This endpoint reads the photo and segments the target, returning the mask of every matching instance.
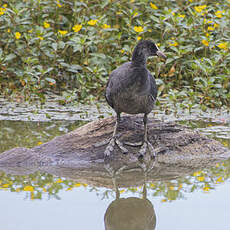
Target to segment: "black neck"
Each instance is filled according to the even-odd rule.
[[[135,66],[145,66],[146,64],[146,57],[140,49],[139,50],[137,46],[134,50],[132,57],[132,64]]]

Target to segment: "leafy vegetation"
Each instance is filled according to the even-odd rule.
[[[155,41],[168,56],[168,60],[164,63],[159,60],[149,60],[148,67],[156,76],[161,98],[176,102],[187,99],[186,103],[191,107],[198,104],[203,106],[218,107],[230,104],[230,55],[229,50],[230,44],[229,40],[230,32],[229,22],[230,18],[230,1],[193,0],[137,1],[133,0],[125,1],[106,0],[102,1],[94,1],[84,0],[80,1],[66,0],[16,0],[6,1],[2,0],[0,7],[0,89],[1,95],[10,96],[26,100],[36,95],[43,99],[45,94],[51,92],[68,95],[74,95],[73,100],[80,101],[96,98],[100,99],[103,94],[108,75],[117,66],[130,59],[131,53],[138,40],[149,38]]]

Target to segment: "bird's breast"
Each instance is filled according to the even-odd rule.
[[[118,112],[122,112],[130,114],[147,113],[151,112],[152,108],[153,109],[155,102],[151,96],[149,95],[142,96],[134,95],[128,92],[126,93],[123,92],[119,94],[114,98],[114,109]]]

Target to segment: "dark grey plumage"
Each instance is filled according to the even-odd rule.
[[[144,120],[145,129],[144,142],[148,142],[147,139],[147,129],[146,124],[147,120],[147,116],[152,110],[155,104],[156,99],[157,95],[157,88],[156,83],[154,78],[148,70],[146,66],[146,61],[148,57],[153,56],[160,56],[165,58],[165,56],[152,41],[148,40],[143,40],[138,43],[133,52],[132,58],[132,62],[127,62],[115,69],[110,75],[106,88],[106,99],[109,105],[114,109],[117,114],[117,121],[113,136],[114,139],[116,135],[117,124],[120,119],[120,113],[136,114],[143,113],[144,115]],[[105,155],[109,155],[109,153],[105,153]]]

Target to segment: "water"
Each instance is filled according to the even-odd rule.
[[[80,179],[76,180],[39,172],[27,175],[10,175],[0,172],[0,196],[1,208],[0,212],[1,228],[5,230],[28,229],[73,229],[98,230],[104,229],[104,218],[111,210],[112,204],[116,204],[118,211],[122,204],[123,199],[118,199],[118,189],[121,198],[136,197],[139,203],[136,210],[134,200],[130,200],[131,209],[127,210],[123,215],[125,220],[130,219],[132,213],[135,217],[132,221],[137,226],[146,224],[146,217],[150,216],[154,222],[156,217],[156,223],[150,226],[156,225],[156,229],[162,230],[171,229],[229,229],[230,207],[229,193],[230,189],[230,159],[210,169],[205,169],[170,181],[146,181],[137,186],[127,187],[120,187],[104,185],[93,182],[87,184]],[[77,128],[87,122],[96,118],[109,116],[110,112],[107,107],[99,106],[86,107],[60,106],[54,103],[42,108],[38,105],[34,107],[27,105],[17,105],[13,103],[6,103],[0,110],[0,152],[19,146],[26,147],[32,147],[43,143]],[[156,110],[154,116],[166,121],[172,120],[198,130],[203,133],[222,142],[226,147],[230,148],[230,115],[226,112],[214,111],[190,113],[183,111],[167,114]],[[112,224],[108,217],[106,224]],[[139,212],[143,205],[143,211]],[[143,217],[140,213],[146,213]],[[113,184],[113,177],[110,182]]]

